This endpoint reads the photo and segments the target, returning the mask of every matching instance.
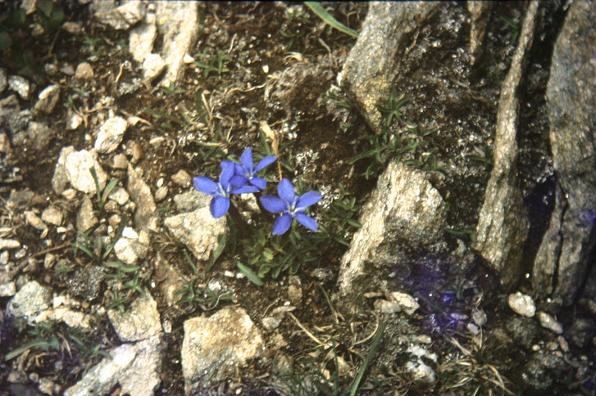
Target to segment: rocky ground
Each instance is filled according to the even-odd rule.
[[[329,26],[304,4],[74,1],[27,0],[0,3],[0,348],[0,395],[108,395],[253,394],[257,395],[490,394],[594,394],[596,387],[596,282],[586,277],[593,238],[593,168],[578,159],[567,140],[547,140],[554,125],[565,133],[567,107],[552,98],[567,88],[559,64],[571,69],[579,52],[555,43],[560,34],[569,34],[578,45],[594,37],[580,28],[594,11],[590,3],[544,5],[519,3],[493,8],[485,4],[397,3],[323,3],[336,19],[359,32],[358,40]],[[234,197],[235,212],[215,220],[209,209],[211,197],[193,189],[193,176],[218,177],[222,160],[237,161],[245,148],[252,146],[256,159],[275,154],[279,160],[265,172],[271,194],[281,177],[291,179],[299,191],[317,190],[324,198],[308,210],[320,224],[316,234],[296,226],[283,236],[271,236],[272,215],[262,211],[257,194]],[[589,125],[594,103],[587,100],[576,113],[575,125]],[[586,139],[583,158],[594,158],[590,128],[574,139]],[[568,216],[577,212],[584,216],[580,228]],[[563,191],[574,191],[578,199],[562,199]],[[552,250],[563,250],[553,268]],[[579,76],[593,85],[590,73]],[[569,267],[575,256],[582,266]]]

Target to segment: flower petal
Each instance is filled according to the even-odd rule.
[[[258,188],[258,189],[263,190],[266,188],[267,183],[265,179],[258,177],[254,177],[250,179],[250,183]]]
[[[234,170],[236,175],[246,176],[246,171],[242,165],[237,163],[234,163],[235,170],[234,168]]]
[[[240,187],[239,187],[232,190],[231,193],[236,195],[248,193],[255,193],[259,191],[260,190],[256,187],[251,185],[245,185]]]
[[[281,235],[287,232],[289,229],[291,225],[292,221],[292,217],[288,214],[284,214],[284,215],[278,217],[274,222],[272,232],[273,235]]]
[[[224,160],[221,164],[221,172],[219,177],[219,181],[222,186],[226,190],[229,185],[230,179],[233,177],[235,168],[234,163],[230,161]]]
[[[255,167],[254,170],[255,173],[258,172],[273,163],[277,158],[273,155],[269,155],[260,160]]]
[[[318,231],[317,230],[317,224],[316,220],[309,216],[301,212],[297,212],[295,216],[296,220],[302,225],[306,228],[314,232]]]
[[[295,196],[294,187],[291,182],[287,179],[283,178],[279,183],[277,187],[278,194],[280,198],[289,204],[292,204],[294,200]]]
[[[322,197],[322,196],[319,192],[313,191],[309,191],[304,194],[300,196],[296,204],[297,210],[304,209],[318,202]]]
[[[207,177],[203,176],[198,176],[193,178],[193,184],[195,189],[206,194],[211,195],[215,195],[218,190],[218,184],[213,181]]]
[[[211,201],[210,205],[210,209],[211,213],[214,218],[220,218],[226,214],[230,206],[230,202],[229,198],[219,196],[215,196]]]
[[[252,151],[251,147],[247,147],[242,154],[240,158],[240,162],[246,171],[251,172],[253,168],[253,158]]]
[[[229,184],[233,186],[231,187],[240,187],[245,185],[249,182],[248,178],[242,175],[235,174],[230,180]]]
[[[260,197],[260,201],[262,205],[268,212],[273,213],[278,213],[284,211],[287,207],[286,203],[278,197],[267,195]]]

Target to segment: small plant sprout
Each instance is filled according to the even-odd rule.
[[[232,184],[239,185],[245,185],[249,184],[256,187],[260,190],[264,190],[267,184],[266,179],[256,176],[257,173],[273,163],[276,159],[276,156],[272,155],[266,156],[255,165],[253,167],[253,160],[252,149],[249,147],[245,149],[240,158],[240,163],[235,165],[235,174],[232,179]]]
[[[322,198],[321,194],[315,191],[309,191],[299,197],[295,193],[294,187],[290,181],[284,178],[280,182],[277,187],[279,197],[271,196],[267,195],[260,198],[261,203],[266,210],[272,213],[283,213],[274,221],[273,228],[273,235],[281,235],[285,233],[290,229],[293,219],[295,219],[306,228],[314,232],[317,231],[317,221],[304,213],[306,209],[316,203]]]
[[[259,191],[258,187],[246,185],[233,185],[232,180],[235,174],[235,164],[230,161],[223,161],[221,164],[221,171],[218,184],[206,176],[198,176],[193,178],[193,182],[195,189],[213,197],[210,206],[210,211],[214,218],[219,218],[225,215],[228,211],[230,207],[230,196],[234,194],[253,193]]]

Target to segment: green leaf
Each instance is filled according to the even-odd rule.
[[[110,180],[107,186],[105,187],[101,196],[100,204],[102,209],[109,196],[116,186],[119,180],[115,179],[110,179]]]
[[[255,272],[247,266],[238,261],[236,264],[241,273],[243,273],[247,278],[250,281],[254,284],[258,286],[263,286],[263,282]]]
[[[321,19],[330,26],[335,29],[354,38],[358,38],[358,32],[350,28],[338,21],[330,14],[326,11],[320,3],[316,2],[303,2],[307,7]]]
[[[226,234],[223,234],[218,237],[218,243],[214,251],[213,252],[210,265],[207,268],[207,272],[211,271],[211,270],[223,252],[225,248],[227,242],[227,238]]]
[[[38,0],[37,3],[37,9],[45,16],[49,18],[51,16],[53,9],[53,5],[52,0]]]
[[[352,384],[350,392],[350,396],[355,396],[358,389],[366,371],[369,365],[379,351],[385,328],[385,322],[381,323],[374,336],[369,349],[361,367],[360,368]]]

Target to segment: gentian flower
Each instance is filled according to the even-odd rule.
[[[229,209],[230,205],[230,195],[234,194],[253,193],[258,191],[257,187],[245,185],[234,185],[230,182],[234,175],[235,166],[233,162],[229,161],[222,161],[221,166],[221,172],[219,176],[219,182],[217,183],[207,177],[203,176],[193,177],[193,184],[195,189],[213,197],[210,204],[210,211],[214,218],[219,218],[225,215]]]
[[[295,195],[294,187],[290,181],[284,178],[280,182],[277,187],[279,197],[267,195],[260,198],[262,206],[268,211],[272,213],[283,213],[274,221],[272,235],[281,235],[288,231],[292,223],[293,219],[295,219],[306,228],[312,231],[317,231],[317,225],[316,220],[304,213],[305,209],[321,200],[321,194],[315,191],[309,191],[299,197]]]
[[[235,174],[231,181],[232,184],[238,186],[249,184],[256,187],[261,190],[265,189],[267,184],[266,179],[256,176],[257,173],[271,164],[277,159],[274,155],[266,156],[262,159],[253,167],[253,160],[252,149],[249,147],[245,149],[240,158],[240,163],[235,165]]]

